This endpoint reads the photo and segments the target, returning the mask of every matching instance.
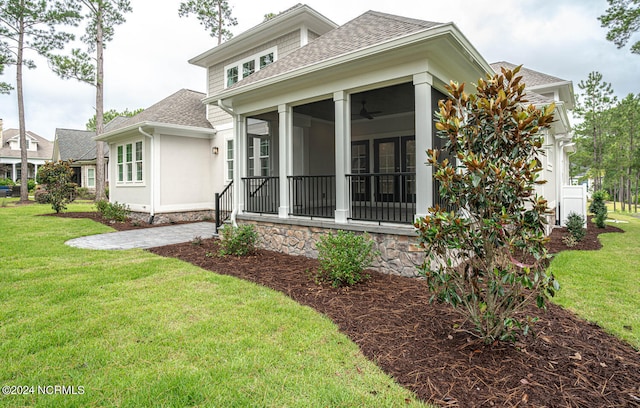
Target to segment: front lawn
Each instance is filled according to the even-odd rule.
[[[67,247],[63,242],[74,237],[111,231],[109,227],[88,220],[37,216],[51,211],[47,205],[15,205],[10,201],[0,213],[0,386],[33,386],[28,395],[0,395],[0,405],[52,407],[77,406],[155,406],[174,407],[197,406],[318,406],[420,406],[412,394],[399,386],[362,355],[357,346],[341,333],[329,319],[277,292],[237,279],[212,273],[178,260],[163,258],[141,250],[115,251],[93,251]],[[72,387],[76,395],[51,394],[56,388],[43,388],[44,394],[37,387],[57,386]],[[91,204],[71,204],[72,211],[91,211]]]
[[[632,344],[636,349],[640,349],[640,219],[626,215],[609,213],[609,218],[624,222],[611,224],[624,229],[625,233],[611,233],[598,235],[604,247],[596,251],[564,251],[556,255],[551,265],[551,270],[561,284],[561,290],[554,299],[556,303],[573,311],[585,319],[596,323],[610,332]]]

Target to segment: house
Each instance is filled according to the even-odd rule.
[[[19,129],[3,129],[3,123],[1,118],[0,120],[0,178],[10,179],[14,182],[20,183],[21,175],[21,157],[20,134]],[[27,178],[35,180],[39,166],[44,165],[46,161],[50,160],[53,146],[52,142],[30,131],[26,131],[26,135],[28,170]]]
[[[161,213],[168,220],[172,213],[210,214],[216,207],[230,211],[232,222],[255,224],[263,247],[285,253],[317,256],[314,243],[321,234],[338,229],[369,232],[381,253],[379,268],[405,275],[416,275],[415,265],[422,261],[421,250],[414,245],[415,233],[411,222],[439,200],[438,187],[432,178],[432,169],[425,165],[427,149],[443,143],[435,135],[434,112],[450,80],[470,83],[493,72],[493,68],[453,23],[438,23],[369,11],[340,27],[306,5],[298,5],[188,61],[207,70],[207,95],[192,94],[193,109],[206,116],[181,116],[180,127],[173,127],[169,117],[145,117],[146,110],[124,127],[98,137],[110,144],[111,151],[128,152],[116,161],[111,160],[112,199],[130,204],[132,210],[156,220]],[[556,178],[563,172],[571,134],[566,112],[574,103],[571,82],[551,80],[542,74],[528,70],[529,76],[542,78],[528,97],[542,106],[556,100],[560,124],[547,135],[547,176]],[[557,205],[561,200],[560,178],[550,190]],[[122,169],[137,166],[133,176]],[[212,198],[220,194],[217,206]]]
[[[199,92],[182,89],[134,116],[120,121],[107,129],[96,139],[106,141],[112,156],[109,161],[108,176],[110,183],[110,201],[127,204],[135,217],[150,223],[157,223],[208,218],[212,218],[215,206],[214,193],[222,188],[223,179],[214,170],[215,159],[219,157],[218,148],[212,143],[216,132],[206,116],[206,107],[201,101],[206,95]]]
[[[95,132],[83,130],[56,128],[53,146],[52,161],[71,161],[71,167],[74,172],[72,181],[80,187],[86,188],[90,191],[95,192],[96,182],[96,151]],[[105,157],[105,171],[107,168],[109,153],[108,147],[104,149]],[[104,175],[108,175],[107,170]]]

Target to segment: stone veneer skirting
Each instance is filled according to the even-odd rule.
[[[213,220],[215,217],[215,212],[211,210],[204,210],[202,211],[195,211],[163,213],[155,213],[153,220],[153,224],[166,224],[180,222],[205,221]],[[150,214],[145,212],[130,212],[129,217],[134,220],[146,223],[150,222]]]
[[[301,255],[317,259],[318,254],[316,243],[322,235],[339,230],[353,231],[357,233],[367,232],[374,241],[374,249],[378,251],[380,255],[371,268],[380,272],[412,277],[419,276],[417,266],[421,265],[424,259],[424,250],[417,245],[417,235],[412,226],[398,226],[391,227],[374,225],[354,224],[336,224],[332,222],[292,218],[280,219],[275,217],[243,214],[238,216],[237,224],[254,224],[258,233],[258,247],[291,255]]]

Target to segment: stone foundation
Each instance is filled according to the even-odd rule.
[[[243,215],[237,219],[238,224],[254,224],[259,235],[258,246],[265,249],[292,255],[300,255],[315,258],[319,257],[316,244],[321,236],[341,229],[361,233],[367,232],[374,242],[374,250],[378,251],[380,255],[371,268],[380,272],[412,277],[419,276],[417,266],[421,265],[424,259],[424,252],[417,244],[417,236],[412,227],[405,226],[393,227],[387,227],[347,224],[348,225],[339,225],[329,222],[312,220],[284,219],[267,219],[267,217]]]
[[[152,224],[167,224],[179,222],[208,221],[215,220],[215,212],[212,210],[205,210],[203,211],[180,212],[170,213],[156,213],[153,220]],[[150,214],[143,212],[131,212],[129,215],[130,218],[137,221],[147,223],[150,221]]]

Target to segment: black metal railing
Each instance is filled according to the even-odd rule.
[[[269,214],[277,214],[279,205],[279,177],[270,177],[258,176],[256,177],[250,177],[242,178],[244,186],[244,197],[245,211],[254,213]]]
[[[444,199],[440,193],[440,189],[441,183],[434,178],[433,181],[433,203],[434,207],[437,205],[449,212],[457,210],[456,206],[450,204],[448,200]]]
[[[288,179],[290,215],[326,218],[333,218],[335,213],[336,205],[336,198],[335,175],[329,175],[327,176],[289,176]]]
[[[224,189],[221,193],[215,193],[215,223],[216,221],[215,229],[216,234],[219,228],[231,215],[233,208],[233,181],[231,181]]]
[[[351,202],[351,219],[358,220],[398,223],[412,223],[416,212],[416,174],[407,172],[401,173],[368,173],[350,174],[346,176]]]

